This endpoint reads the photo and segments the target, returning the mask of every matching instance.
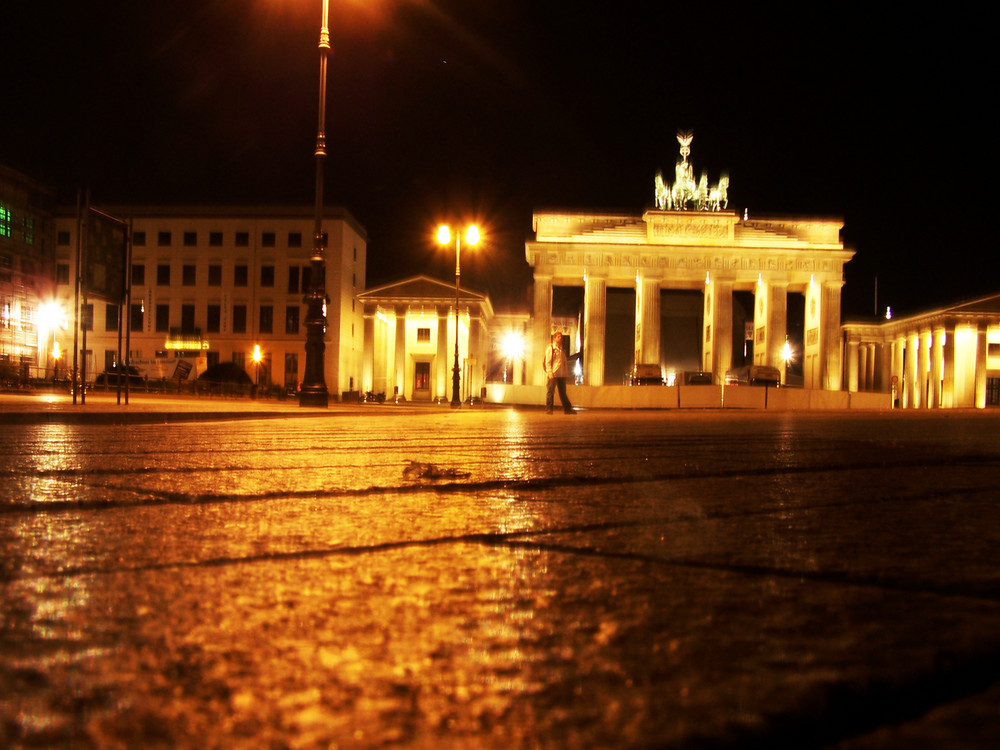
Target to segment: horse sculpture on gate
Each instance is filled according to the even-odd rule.
[[[728,176],[723,174],[715,185],[709,185],[707,172],[703,172],[696,184],[693,175],[693,167],[688,161],[693,134],[689,132],[681,132],[676,136],[680,146],[681,159],[675,164],[675,180],[673,185],[665,182],[661,170],[656,173],[654,181],[654,199],[656,207],[661,210],[700,210],[719,211],[728,209]]]

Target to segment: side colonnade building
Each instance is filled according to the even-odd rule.
[[[1000,295],[994,295],[913,315],[876,322],[846,322],[843,327],[845,360],[845,389],[851,393],[864,392],[892,393],[894,403],[903,408],[981,408],[1000,405]]]

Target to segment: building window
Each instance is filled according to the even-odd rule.
[[[134,286],[145,286],[145,264],[132,264],[131,269],[131,284]]]
[[[146,233],[143,231],[135,231],[132,235],[132,240],[133,246],[139,246],[141,247],[146,245]]]
[[[139,332],[143,331],[144,325],[144,308],[142,304],[132,304],[130,311],[130,330],[134,332]]]
[[[429,343],[431,340],[431,328],[417,328],[417,342],[422,343]]]
[[[195,306],[192,304],[183,304],[181,307],[181,329],[183,334],[191,334],[195,332]]]
[[[289,266],[288,271],[288,287],[287,289],[289,294],[297,294],[300,290],[300,268],[297,266]]]
[[[161,333],[165,333],[169,331],[169,304],[157,304],[155,312],[155,331]]]
[[[286,389],[296,389],[298,385],[298,353],[285,353],[285,385]]]
[[[170,231],[159,231],[157,237],[157,242],[158,246],[163,247],[169,247],[172,242],[172,237]]]
[[[170,286],[170,264],[158,264],[157,269],[157,286]]]
[[[221,329],[221,305],[217,304],[209,304],[207,307],[206,322],[206,329],[207,333],[219,333]]]
[[[235,245],[238,247],[249,247],[249,233],[244,231],[242,232],[236,232],[235,239]]]
[[[118,329],[119,306],[112,304],[106,304],[105,308],[105,331],[110,332],[117,331]]]
[[[298,306],[286,306],[286,318],[285,333],[289,335],[295,335],[299,333],[299,324],[300,310]]]
[[[182,266],[182,284],[185,286],[196,286],[196,266],[192,264],[186,264]]]
[[[259,311],[259,332],[262,334],[269,334],[273,332],[273,307],[269,305],[261,305]]]
[[[214,247],[221,247],[223,243],[223,236],[222,232],[214,231],[209,233],[209,246]]]
[[[262,265],[260,271],[260,287],[274,287],[275,269],[273,265]]]
[[[234,268],[234,287],[244,287],[248,286],[248,266],[244,264],[237,264]]]
[[[222,286],[222,266],[219,264],[212,264],[208,266],[208,286]]]
[[[246,333],[247,329],[247,306],[244,304],[236,304],[233,306],[232,327],[233,333]]]
[[[187,231],[183,233],[183,245],[186,247],[193,247],[197,246],[197,233],[193,231]]]
[[[58,285],[68,285],[70,282],[70,273],[69,264],[65,263],[58,263],[56,267],[56,273],[57,277],[56,280]]]
[[[233,352],[232,357],[232,362],[245,370],[246,355],[244,352]]]
[[[70,245],[70,234],[68,231],[62,230],[57,232],[57,245],[65,247]]]
[[[275,232],[263,232],[262,235],[262,247],[275,247],[276,237]]]
[[[92,331],[93,329],[93,324],[94,308],[93,304],[89,303],[81,306],[81,311],[82,317],[81,326],[83,330]]]
[[[288,235],[288,244],[287,242],[289,248],[301,248],[302,244],[302,234],[299,232],[289,232]]]

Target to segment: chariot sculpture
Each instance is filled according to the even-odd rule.
[[[682,132],[677,135],[681,158],[675,166],[675,180],[672,186],[665,181],[661,170],[656,173],[654,183],[654,195],[656,207],[661,210],[695,210],[718,211],[728,209],[728,176],[723,174],[715,185],[709,185],[707,172],[702,172],[697,184],[694,179],[692,166],[688,160],[693,134],[689,132]]]

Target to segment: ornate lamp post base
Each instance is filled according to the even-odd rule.
[[[322,312],[322,304],[323,294],[315,289],[307,298],[308,305],[306,327],[306,359],[304,376],[299,395],[299,406],[304,407],[319,407],[324,408],[328,406],[329,396],[324,375],[324,358],[325,344],[323,338],[325,331],[325,318]]]

